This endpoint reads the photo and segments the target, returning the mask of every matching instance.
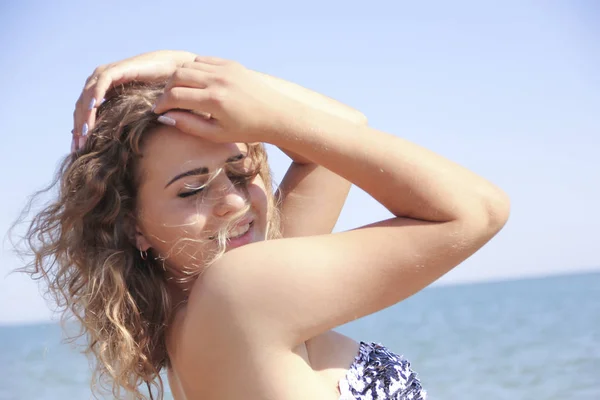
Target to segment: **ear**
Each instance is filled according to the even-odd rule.
[[[151,246],[150,242],[146,238],[141,228],[138,223],[137,224],[134,217],[128,216],[125,220],[125,230],[131,245],[135,246],[139,251],[147,251]]]
[[[150,242],[149,242],[141,231],[141,229],[136,224],[135,229],[135,244],[139,251],[147,251],[151,246]]]

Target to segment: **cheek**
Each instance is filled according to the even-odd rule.
[[[267,195],[264,183],[260,177],[255,178],[248,186],[248,195],[249,193],[251,203],[256,207],[262,210],[267,208]]]
[[[264,184],[264,182],[258,176],[248,187],[248,193],[252,207],[255,211],[262,231],[265,232],[267,224],[268,204],[268,199]]]
[[[181,251],[180,246],[185,243],[189,243],[199,240],[206,239],[207,218],[207,214],[203,207],[199,206],[192,201],[188,203],[182,204],[168,204],[152,213],[148,209],[146,213],[154,216],[151,221],[146,220],[144,226],[146,236],[154,249],[161,255],[177,253]]]

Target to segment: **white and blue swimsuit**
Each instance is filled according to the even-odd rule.
[[[358,354],[344,378],[340,380],[339,385],[341,395],[340,400],[426,400],[426,395],[416,374],[411,369],[408,361],[379,344],[361,342]]]

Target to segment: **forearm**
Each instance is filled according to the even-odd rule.
[[[351,186],[350,182],[320,165],[287,148],[280,146],[281,150],[292,159],[292,163],[280,185],[279,190],[283,200],[281,205],[282,221],[282,230],[284,237],[304,236],[330,233],[334,228]],[[304,105],[338,117],[354,124],[367,124],[367,119],[362,113],[346,105],[318,93],[289,82],[263,74],[257,73],[273,87],[288,97]]]
[[[346,120],[350,122],[365,125],[368,123],[366,116],[359,111],[340,102],[319,93],[303,87],[294,83],[266,74],[257,71],[253,71],[272,87],[289,97],[307,106],[312,107]],[[281,147],[279,148],[297,164],[309,164],[311,161],[299,154],[287,148]]]
[[[489,214],[491,203],[504,199],[502,192],[491,183],[462,167],[426,149],[392,135],[321,113],[299,107],[299,114],[294,126],[289,126],[287,130],[273,137],[273,144],[289,149],[343,177],[366,191],[396,216],[404,216],[422,220],[440,222],[451,221],[478,213],[485,217]]]
[[[305,105],[325,112],[357,124],[367,124],[367,117],[359,111],[351,107],[324,95],[306,88],[294,83],[256,71],[255,72],[267,83],[271,86],[292,99]]]

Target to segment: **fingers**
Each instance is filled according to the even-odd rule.
[[[73,116],[74,122],[74,134],[81,136],[85,136],[92,127],[95,120],[95,108],[100,103],[90,96],[90,89],[93,88],[98,80],[98,74],[102,73],[105,67],[100,67],[87,79],[83,90],[76,104]]]
[[[213,73],[218,71],[219,70],[219,66],[200,62],[194,62],[189,62],[183,63],[181,67],[203,71],[209,73]]]
[[[189,111],[197,115],[198,115],[207,120],[211,120],[212,116],[211,113],[200,111],[191,110]]]
[[[87,130],[89,130],[90,126],[89,115],[96,108],[102,97],[92,102],[92,98],[89,94],[90,90],[94,88],[100,78],[110,66],[104,65],[96,68],[92,74],[87,78],[81,94],[76,104],[74,115],[74,129],[76,134],[81,135]]]
[[[108,90],[116,85],[133,81],[154,82],[164,80],[170,76],[175,72],[177,65],[174,61],[166,60],[152,61],[136,62],[132,61],[113,64],[106,66],[98,67],[88,79],[77,103],[74,115],[74,127],[75,131],[78,135],[82,135],[87,130],[91,130],[94,125],[96,108],[100,105]]]
[[[89,108],[92,109],[100,105],[101,101],[105,96],[107,91],[113,86],[119,83],[127,80],[126,72],[118,69],[108,69],[107,71],[99,76],[94,85],[90,86],[85,92],[89,99]]]
[[[232,61],[224,59],[218,57],[206,56],[197,56],[194,61],[200,63],[204,63],[212,65],[221,66],[233,63]]]
[[[77,144],[77,140],[75,135],[72,135],[71,146],[71,152],[73,152],[77,151],[78,147]]]
[[[89,87],[88,92],[91,92],[90,97],[90,101],[95,100],[97,106],[108,90],[117,85],[133,81],[154,82],[163,80],[169,77],[176,70],[177,66],[175,62],[169,61],[155,61],[153,62],[146,62],[142,64],[132,62],[116,64],[107,68],[99,75],[95,84]]]
[[[180,68],[178,68],[168,81],[163,94],[157,100],[155,104],[154,112],[159,114],[174,109],[179,109],[190,110],[205,117],[213,112],[214,107],[219,101],[219,95],[218,84],[213,86],[213,83],[219,83],[221,79],[218,74],[214,73],[216,69],[208,65],[194,62],[192,63],[186,63]]]
[[[169,111],[169,112],[159,117],[160,122],[168,126],[175,126],[179,131],[208,139],[212,139],[220,133],[221,128],[215,120],[208,120],[200,116],[184,111]]]
[[[77,134],[77,135],[81,132],[81,128],[83,124],[82,120],[82,116],[80,112],[82,100],[83,92],[78,99],[75,105],[75,109],[73,113],[73,127],[72,134]]]
[[[73,131],[70,133],[72,134],[71,145],[71,152],[73,152],[77,151],[83,147],[85,144],[86,138],[87,137],[78,135]]]
[[[155,113],[160,114],[172,109],[193,110],[197,111],[201,110],[206,113],[214,113],[215,107],[215,96],[210,94],[209,90],[203,89],[183,87],[172,87],[157,99],[154,109]]]
[[[174,87],[183,87],[205,89],[208,85],[209,76],[208,73],[200,69],[193,68],[193,65],[188,68],[184,67],[178,68],[168,81],[164,90],[167,91]]]
[[[98,67],[86,81],[84,88],[76,104],[73,116],[74,132],[75,137],[74,142],[75,147],[79,148],[88,132],[93,129],[96,118],[96,111],[108,91],[116,85],[133,81],[142,81],[146,82],[159,81],[170,78],[164,94],[156,104],[156,112],[160,113],[175,108],[188,109],[206,117],[212,112],[208,109],[198,110],[199,104],[203,102],[210,108],[210,100],[218,100],[218,96],[203,94],[202,90],[206,89],[212,82],[218,83],[220,78],[216,72],[223,66],[237,64],[217,57],[197,56],[194,62],[178,63],[171,60],[147,61],[125,60],[121,62]],[[185,91],[186,87],[195,91]]]

